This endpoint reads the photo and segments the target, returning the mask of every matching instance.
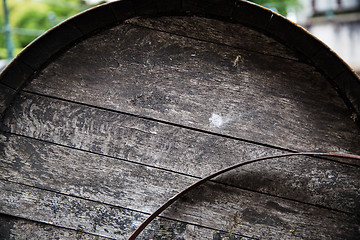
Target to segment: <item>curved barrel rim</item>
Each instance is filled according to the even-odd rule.
[[[274,38],[289,47],[304,55],[310,63],[322,72],[338,92],[352,112],[353,119],[358,122],[360,114],[360,79],[353,69],[346,64],[339,56],[326,45],[303,28],[280,15],[270,10],[250,2],[239,0],[123,0],[102,4],[84,11],[70,18],[50,29],[31,43],[18,54],[0,74],[0,118],[11,104],[13,99],[31,79],[33,75],[39,72],[42,68],[59,54],[83,39],[88,37],[103,29],[114,26],[129,18],[143,16],[196,16],[217,19],[227,22],[243,24],[256,29]]]

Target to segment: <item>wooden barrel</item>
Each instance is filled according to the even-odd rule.
[[[101,5],[75,16],[47,32],[22,51],[0,75],[1,150],[0,175],[0,239],[126,239],[153,212],[171,197],[194,182],[222,168],[257,157],[307,151],[360,153],[360,140],[358,118],[360,111],[360,81],[354,72],[330,49],[303,29],[271,11],[245,1],[225,0],[124,0]],[[225,174],[191,192],[171,206],[145,229],[137,239],[357,239],[360,234],[360,175],[359,162],[355,160],[296,156],[255,163]]]

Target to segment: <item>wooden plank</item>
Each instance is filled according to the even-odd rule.
[[[156,119],[185,126],[228,135],[238,138],[298,151],[314,150],[321,151],[341,151],[359,153],[360,138],[359,130],[351,120],[351,116],[342,100],[325,78],[312,67],[302,63],[261,54],[251,53],[230,47],[205,42],[129,25],[120,25],[80,43],[44,69],[26,90],[88,104]],[[243,61],[238,59],[237,66],[232,66],[238,55]]]
[[[0,214],[0,239],[5,240],[27,240],[50,239],[61,239],[94,240],[98,240],[115,239],[113,238],[103,237],[86,233],[80,231],[63,228],[43,223],[35,222],[28,220]],[[150,229],[145,229],[143,233],[138,236],[137,239],[195,239],[199,239],[220,240],[230,236],[234,239],[241,240],[245,240],[249,238],[226,232],[208,229],[180,222],[175,222],[161,218],[152,225],[157,227]]]
[[[153,198],[164,201],[196,179],[183,177],[188,180],[172,182],[174,171],[199,178],[231,165],[259,156],[272,155],[280,152],[273,149],[198,132],[112,112],[29,94],[23,94],[15,103],[4,120],[4,126],[11,132],[99,154],[89,157],[87,153],[62,148],[19,137],[4,137],[4,158],[10,162],[3,162],[3,176],[8,176],[12,180],[39,183],[42,179],[36,178],[37,166],[45,166],[50,175],[42,176],[47,179],[62,179],[65,185],[75,181],[72,193],[76,191],[76,186],[83,182],[82,178],[94,179],[85,186],[96,186],[97,182],[106,184],[105,193],[115,191],[113,196],[107,196],[98,200],[117,201],[118,192],[122,192],[121,196],[132,194],[139,195],[140,201],[128,207],[150,212],[160,205],[150,203],[150,210],[142,209],[142,202],[147,202],[148,196],[147,192],[157,188]],[[218,180],[231,185],[273,195],[348,212],[358,212],[359,205],[360,174],[357,167],[300,157],[295,158],[275,160],[252,165],[219,178]],[[139,177],[119,186],[114,182],[106,180],[122,174],[133,177],[139,175]],[[171,171],[150,175],[151,170],[121,161],[121,159]],[[19,176],[18,166],[25,166],[29,158],[38,163],[29,168],[22,169]],[[157,176],[166,179],[160,186],[152,183]],[[70,173],[74,169],[80,169],[70,174],[70,179],[64,178],[63,172]],[[147,190],[136,189],[135,185],[141,182]],[[90,177],[95,173],[93,169],[98,169],[100,178]],[[80,179],[72,178],[82,168]],[[96,188],[88,191],[92,194],[100,190]],[[119,159],[105,158],[104,156],[114,157]],[[94,158],[93,162],[88,162],[90,158]],[[167,193],[165,189],[173,189]],[[60,165],[64,167],[57,171]],[[164,191],[158,190],[164,186]],[[72,162],[75,158],[79,162]],[[145,180],[141,175],[147,176]]]
[[[132,212],[122,209],[105,205],[100,205],[94,202],[83,200],[78,198],[74,198],[55,193],[8,182],[4,181],[0,181],[1,207],[1,213],[15,216],[54,225],[90,233],[93,233],[105,236],[123,238],[142,220],[144,216],[141,214]]]
[[[195,178],[183,177],[179,180],[176,174],[134,164],[115,159],[60,147],[20,137],[9,137],[5,142],[3,160],[1,166],[1,176],[5,179],[44,188],[55,185],[59,182],[63,183],[55,190],[112,204],[116,204],[143,211],[151,212],[160,206],[159,204],[197,180]],[[220,177],[218,181],[241,187],[247,186],[248,189],[259,190],[277,187],[279,194],[301,200],[306,197],[312,203],[355,213],[358,211],[359,198],[357,188],[357,179],[351,179],[358,176],[357,169],[340,167],[341,172],[333,169],[325,169],[329,165],[325,163],[324,169],[314,168],[310,174],[312,181],[302,179],[290,179],[297,186],[302,185],[302,191],[298,186],[295,190],[280,186],[279,173],[272,178],[267,176],[275,172],[264,172],[264,166],[257,166]],[[280,167],[275,164],[265,164],[271,167]],[[309,185],[307,191],[304,181]],[[176,182],[168,180],[177,178]],[[137,202],[132,201],[136,195]],[[159,184],[158,179],[163,179]],[[282,193],[287,192],[289,196]],[[147,203],[145,207],[142,203]],[[268,184],[263,183],[267,180]],[[278,192],[270,192],[274,194]],[[253,170],[260,169],[260,171]]]
[[[10,213],[16,216],[42,222],[47,225],[61,227],[111,238],[120,239],[126,239],[137,226],[139,225],[146,215],[117,207],[102,204],[84,199],[76,198],[52,192],[13,183],[0,181],[0,209],[1,213],[9,214]],[[176,237],[188,239],[213,239],[213,236],[225,236],[229,234],[223,231],[205,228],[187,223],[158,218],[140,235],[138,239],[143,239],[169,237]],[[249,239],[235,234],[234,237],[239,237],[239,239]],[[27,235],[25,239],[29,239]]]
[[[352,239],[359,234],[359,221],[354,216],[289,202],[258,196],[251,193],[210,183],[187,197],[168,210],[165,215],[174,219],[182,219],[189,223],[205,226],[212,229],[225,229],[232,232],[259,238],[282,238],[287,239],[293,236],[300,238],[316,237],[326,239]],[[118,207],[78,198],[4,181],[0,181],[1,213],[8,214],[68,228],[76,229],[85,232],[122,239],[129,235],[132,230],[144,219],[145,215],[140,213]],[[156,231],[156,226],[150,226],[150,230]]]
[[[0,214],[0,239],[5,240],[13,240],[11,239],[22,240],[55,239],[101,240],[114,239],[116,238],[111,238],[94,235],[75,230],[59,227],[52,225],[19,218]],[[152,228],[145,229],[143,233],[136,238],[139,239],[186,239],[198,239],[221,240],[231,235],[231,237],[240,240],[245,240],[249,238],[230,233],[203,228],[185,223],[172,221],[160,218],[153,224]]]
[[[162,203],[194,182],[197,178],[186,176],[182,176],[166,171],[127,162],[117,159],[111,158],[76,150],[19,137],[11,137],[5,143],[4,153],[1,156],[1,177],[7,180],[30,185],[37,187],[56,191],[109,204],[122,206],[128,208],[150,213],[156,210]]]
[[[321,209],[308,207],[303,204],[298,205],[288,204],[279,200],[274,201],[271,198],[252,195],[249,202],[245,199],[247,194],[242,194],[235,189],[231,190],[218,186],[212,186],[211,183],[193,192],[188,197],[177,203],[166,214],[180,214],[186,217],[193,217],[197,213],[202,216],[196,220],[200,222],[206,222],[204,211],[214,204],[220,212],[215,210],[212,214],[212,221],[220,221],[224,219],[226,223],[222,227],[228,229],[234,228],[234,232],[241,232],[258,239],[289,239],[293,238],[298,239],[356,239],[360,232],[359,227],[360,222],[358,217],[348,215],[344,215]],[[198,205],[196,201],[200,201],[201,207],[191,209],[192,204]],[[226,215],[219,214],[222,210],[227,211]],[[182,211],[177,210],[181,207]]]
[[[2,215],[0,213],[0,239],[5,240],[10,240],[14,239],[19,240],[27,240],[50,239],[66,239],[89,240],[101,240],[112,239],[93,235],[74,230],[56,227],[51,225],[18,218],[10,216]]]
[[[291,59],[299,61],[299,58],[294,51],[268,36],[250,28],[240,24],[227,23],[219,20],[199,17],[195,16],[188,17],[184,16],[162,16],[157,18],[151,17],[142,17],[132,18],[125,21],[127,23],[169,33],[196,39],[230,46],[260,53],[268,55]]]

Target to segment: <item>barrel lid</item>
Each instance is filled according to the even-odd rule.
[[[38,72],[57,55],[83,39],[101,30],[118,24],[129,18],[140,16],[197,16],[222,20],[222,21],[247,25],[272,37],[300,53],[313,65],[323,73],[342,97],[353,114],[354,121],[358,121],[360,114],[360,80],[356,73],[333,51],[326,45],[303,28],[280,15],[270,10],[247,1],[231,0],[122,0],[99,5],[78,14],[50,29],[31,43],[19,54],[13,60],[0,74],[0,116],[4,113],[14,97],[24,86],[27,82],[31,81],[31,76]]]

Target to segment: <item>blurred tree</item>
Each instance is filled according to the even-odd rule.
[[[9,13],[6,0],[3,0],[3,6],[4,20],[4,24],[3,22],[4,28],[3,41],[5,40],[6,47],[7,49],[6,53],[8,58],[11,59],[13,58],[13,45],[11,37],[11,28],[9,22]]]
[[[33,2],[25,1],[20,4],[14,4],[10,6],[11,18],[11,23],[13,28],[14,36],[14,41],[17,47],[23,48],[29,43],[36,37],[44,31],[42,30],[49,29],[50,25],[47,15],[49,8],[47,5],[37,2]]]
[[[54,26],[69,17],[71,16],[92,6],[88,4],[83,0],[10,0],[12,1],[7,1],[10,14],[10,24],[12,28],[12,36],[13,42],[16,48],[20,49],[24,47],[48,29]],[[5,32],[4,23],[4,13],[3,4],[0,5],[0,29],[1,33],[0,38],[0,58],[4,58],[5,38],[4,30]]]
[[[297,9],[301,7],[301,5],[299,1],[297,0],[250,0],[250,1],[268,8],[277,12],[282,15],[286,17],[290,11],[294,11]]]

